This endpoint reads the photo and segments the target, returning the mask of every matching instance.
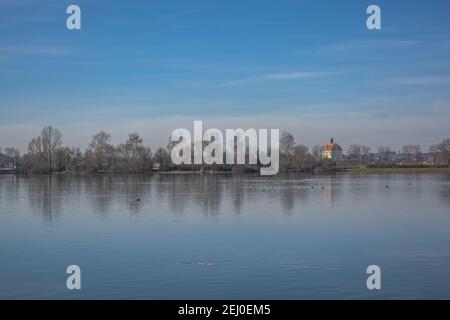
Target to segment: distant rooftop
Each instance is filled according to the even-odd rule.
[[[330,141],[330,143],[324,145],[323,148],[326,151],[330,151],[338,149],[338,150],[342,150],[341,146],[335,142],[333,138],[331,138]]]

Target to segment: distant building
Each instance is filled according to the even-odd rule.
[[[333,138],[330,138],[330,143],[323,145],[321,152],[321,155],[322,159],[338,160],[342,160],[343,158],[343,149],[336,143],[335,143]]]
[[[155,171],[160,171],[161,168],[161,164],[159,163],[154,163],[152,167],[152,170]]]
[[[13,160],[9,157],[1,153],[0,154],[0,173],[3,172],[9,172],[14,171],[14,164]]]

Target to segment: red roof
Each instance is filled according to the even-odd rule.
[[[342,149],[338,144],[333,142],[334,143],[329,143],[324,145],[323,148],[326,151],[338,150],[342,150]]]

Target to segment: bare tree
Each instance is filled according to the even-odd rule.
[[[280,141],[280,152],[285,155],[289,156],[293,155],[294,152],[295,142],[294,138],[292,134],[287,132],[283,132]]]
[[[294,148],[294,160],[297,162],[302,162],[306,161],[310,159],[309,150],[309,148],[303,145],[296,145]]]
[[[79,148],[73,147],[71,148],[67,147],[63,147],[58,150],[55,156],[55,160],[58,170],[61,171],[78,172],[82,170],[83,166],[83,155]]]
[[[41,132],[41,138],[42,148],[47,160],[49,172],[52,170],[52,164],[54,157],[56,153],[62,146],[62,135],[58,129],[51,127],[53,126],[49,126],[43,128]]]
[[[167,150],[164,148],[158,148],[155,153],[153,157],[153,160],[155,163],[159,163],[161,167],[164,170],[169,170],[172,164],[171,157]]]
[[[280,166],[285,169],[292,169],[294,166],[294,156],[296,143],[292,134],[287,132],[283,132],[280,141]]]
[[[86,168],[85,163],[83,158],[83,154],[80,149],[79,147],[73,147],[71,153],[72,156],[70,166],[70,170],[75,171],[81,171]]]
[[[12,147],[9,147],[4,150],[6,156],[8,156],[11,160],[13,165],[13,169],[15,170],[17,166],[17,164],[20,158],[20,152],[19,150]]]
[[[56,165],[58,171],[66,171],[72,169],[72,161],[75,155],[75,148],[63,147],[58,150],[55,155],[55,159]]]
[[[44,168],[45,164],[45,156],[44,154],[41,140],[42,140],[40,136],[37,137],[32,139],[29,144],[28,147],[28,152],[25,157],[26,166],[29,170],[33,171],[37,169],[41,170],[42,169]]]
[[[421,149],[420,145],[406,145],[402,147],[402,152],[406,157],[406,159],[410,161],[413,160],[417,161],[420,160],[421,154]]]
[[[102,170],[110,168],[114,155],[114,146],[109,143],[111,139],[111,135],[105,131],[101,131],[93,136],[92,140],[89,145],[86,151],[85,156],[90,165],[93,169]]]
[[[360,161],[361,159],[362,153],[362,149],[360,145],[356,144],[352,144],[351,146],[350,144],[347,154],[347,156],[351,159]]]
[[[321,158],[321,155],[322,147],[318,145],[317,145],[313,147],[311,151],[313,157],[317,160]]]
[[[361,148],[361,155],[363,160],[367,161],[369,158],[370,147],[366,146],[367,145],[362,145]]]
[[[131,133],[129,137],[125,144],[122,144],[117,147],[118,152],[124,161],[128,169],[136,170],[138,169],[142,170],[151,166],[151,151],[149,147],[144,146],[143,141],[137,133]]]
[[[439,156],[442,162],[443,163],[447,164],[450,168],[450,138],[445,138],[438,146],[438,150]]]
[[[31,140],[28,146],[28,153],[33,156],[42,155],[43,151],[42,150],[41,138],[40,137],[36,137]]]

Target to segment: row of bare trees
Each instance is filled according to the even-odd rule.
[[[447,164],[450,168],[450,138],[445,138],[441,143],[434,145],[430,147],[430,152],[432,152],[436,154],[437,158],[437,162]]]
[[[400,151],[400,155],[397,155],[396,160],[407,164],[414,164],[423,163],[441,165],[448,165],[450,160],[450,138],[446,138],[440,143],[434,145],[430,147],[430,156],[432,163],[429,163],[430,160],[425,158],[425,156],[421,149],[420,145],[409,144],[402,147]],[[378,154],[379,160],[386,162],[393,162],[392,155],[395,153],[390,146],[380,146],[378,149]]]
[[[309,152],[309,148],[301,144],[297,144],[292,134],[288,133],[283,133],[280,142],[280,161],[281,167],[292,169],[297,169],[302,167],[314,165],[320,162],[322,146],[314,146]],[[406,164],[419,164],[450,165],[450,138],[446,138],[441,143],[434,145],[430,148],[432,163],[428,162],[424,163],[424,154],[422,153],[420,145],[411,144],[403,146],[400,151],[400,155],[397,155],[396,160]],[[387,146],[381,146],[377,148],[377,154],[370,154],[371,148],[365,145],[351,144],[348,148],[347,152],[345,156],[345,160],[360,164],[367,164],[380,161],[385,163],[392,162],[395,153],[391,147]]]
[[[355,160],[361,162],[365,162],[369,160],[369,157],[370,147],[363,145],[355,144],[351,144],[353,145],[350,145],[347,153],[347,157],[352,160]]]
[[[29,144],[28,148],[28,152],[25,156],[27,161],[31,163],[35,166],[40,169],[46,168],[50,170],[54,167],[54,163],[58,153],[60,153],[62,149],[62,135],[58,129],[49,126],[43,128],[39,137],[33,138]]]
[[[130,134],[125,142],[116,146],[111,143],[111,135],[104,130],[94,135],[86,150],[82,151],[76,147],[71,148],[63,146],[62,133],[57,129],[49,126],[43,128],[39,136],[32,139],[29,143],[27,151],[22,157],[17,149],[11,147],[3,149],[3,153],[11,159],[15,168],[25,172],[43,172],[60,171],[83,172],[104,172],[108,171],[127,172],[139,172],[151,170],[153,163],[158,163],[162,170],[173,169],[170,154],[173,143],[169,143],[166,148],[160,148],[153,154],[150,148],[144,144],[142,138],[136,133]],[[322,147],[317,145],[310,149],[305,145],[297,144],[292,134],[284,132],[280,140],[280,168],[286,170],[304,170],[322,164],[321,153]],[[370,153],[370,148],[365,145],[351,144],[346,154],[346,159],[359,163],[367,163],[374,160]],[[442,142],[431,147],[430,151],[433,155],[435,164],[450,164],[450,138],[446,138]],[[421,146],[417,145],[405,145],[401,151],[405,161],[418,163],[422,158]],[[379,146],[377,161],[389,162],[393,150],[387,146]]]
[[[19,151],[13,148],[4,148],[5,154],[16,162],[17,171],[32,172],[71,171],[71,172],[108,171],[138,172],[148,170],[150,170],[153,162],[155,160],[149,147],[144,145],[143,141],[137,133],[131,133],[125,143],[114,146],[111,143],[111,134],[102,131],[94,135],[86,150],[83,153],[79,148],[75,147],[71,148],[63,146],[62,133],[57,129],[50,126],[43,128],[39,136],[34,138],[29,142],[27,152],[21,157]],[[167,151],[164,149],[157,151],[155,155],[161,157],[161,152],[166,156]]]

